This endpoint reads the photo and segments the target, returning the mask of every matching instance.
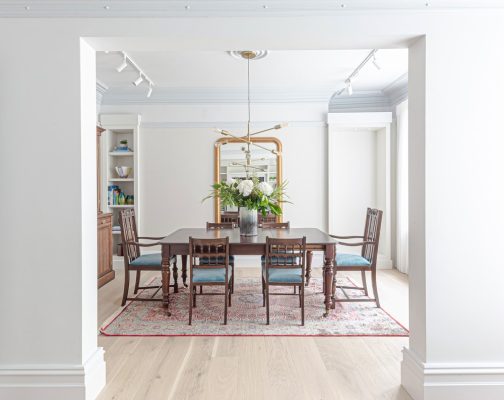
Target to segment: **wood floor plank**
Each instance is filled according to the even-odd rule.
[[[100,395],[98,400],[178,400],[182,399],[201,400],[285,400],[322,400],[326,399],[337,400],[412,400],[400,385],[400,371],[401,349],[408,344],[408,338],[398,337],[334,337],[330,338],[258,337],[112,337],[98,336],[99,345],[104,347],[107,366],[107,385]],[[395,271],[378,271],[378,283],[383,307],[407,326],[408,283],[406,276]],[[116,279],[99,290],[99,308],[98,319],[99,325],[119,307],[122,293],[123,273],[118,269]],[[237,267],[237,277],[259,277],[258,269]],[[147,280],[157,273],[147,273],[142,276],[142,280]],[[320,274],[320,268],[314,268],[313,276]],[[360,276],[354,273],[354,278],[359,282]]]

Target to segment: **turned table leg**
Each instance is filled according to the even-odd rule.
[[[325,306],[325,310],[324,317],[328,316],[332,305],[333,275],[334,260],[335,254],[335,244],[329,244],[325,246],[324,257],[324,265],[323,269],[324,281],[324,295],[325,299],[324,302]]]
[[[178,293],[179,292],[178,287],[178,272],[177,261],[175,257],[175,260],[173,264],[173,270],[174,288],[174,293]]]
[[[186,284],[187,278],[187,261],[188,257],[187,255],[183,255],[181,256],[182,264],[182,277],[183,285],[186,287],[188,287],[187,282]]]
[[[306,278],[305,286],[309,286],[309,284],[311,277],[312,264],[313,256],[313,252],[311,251],[307,251],[306,255],[307,259],[306,263],[306,267],[305,280]]]
[[[168,311],[169,301],[169,293],[170,271],[170,267],[169,246],[167,245],[162,245],[162,285],[163,303],[163,307],[167,309],[167,315],[169,316],[172,314]]]

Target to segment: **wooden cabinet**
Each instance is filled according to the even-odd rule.
[[[97,234],[98,238],[98,287],[102,286],[116,277],[115,276],[115,272],[112,267],[112,245],[113,241],[112,236],[112,214],[108,213],[103,213],[98,215],[98,230]]]
[[[98,258],[97,262],[98,268],[97,274],[98,280],[98,288],[115,278],[115,272],[113,269],[113,256],[112,249],[113,245],[112,228],[112,213],[103,213],[101,210],[101,175],[100,164],[101,154],[100,143],[101,135],[104,130],[98,126],[96,130],[97,156],[97,207],[98,211],[97,222],[97,248]]]

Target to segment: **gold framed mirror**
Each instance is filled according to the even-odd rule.
[[[239,138],[225,137],[215,141],[214,154],[214,183],[226,182],[229,179],[242,179],[246,178],[245,169],[239,163],[244,161],[244,153],[242,148],[245,142]],[[280,140],[274,137],[260,137],[256,138],[252,137],[251,141],[265,148],[254,147],[252,154],[252,166],[254,166],[254,174],[262,181],[266,181],[274,186],[282,182],[282,144]],[[219,197],[214,199],[215,222],[234,222],[238,217],[238,210],[231,207],[222,207]],[[269,215],[265,218],[260,215],[260,220],[282,222],[282,215],[277,216]],[[275,154],[270,150],[275,150]]]

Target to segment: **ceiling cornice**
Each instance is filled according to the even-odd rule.
[[[44,18],[48,17],[93,18],[149,17],[154,18],[164,17],[257,16],[280,16],[339,15],[352,12],[408,10],[413,11],[451,10],[500,9],[504,8],[504,2],[499,0],[436,0],[431,2],[424,0],[336,0],[268,0],[260,2],[256,0],[120,0],[113,1],[109,0],[41,0],[25,2],[18,0],[0,0],[0,17]]]
[[[190,88],[155,88],[150,98],[146,98],[145,91],[140,91],[136,88],[126,89],[114,88],[110,88],[103,97],[102,104],[107,105],[161,104],[184,104],[229,103],[247,103],[247,94],[246,90],[242,90],[219,88],[194,89]],[[297,89],[289,90],[285,89],[281,90],[264,90],[256,89],[251,92],[251,101],[254,103],[310,103],[317,102],[328,103],[333,90],[301,90]]]
[[[394,112],[395,106],[408,98],[408,73],[402,75],[390,84],[380,91],[366,92],[356,92],[351,96],[344,94],[340,95],[334,94],[331,98],[329,104],[329,113],[336,113],[365,112]]]

